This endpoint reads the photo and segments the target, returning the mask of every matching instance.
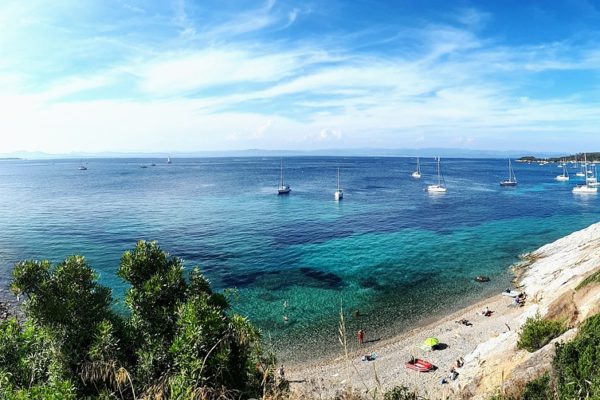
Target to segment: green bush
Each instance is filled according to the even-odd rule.
[[[213,292],[209,283],[196,268],[186,277],[182,261],[163,252],[156,243],[140,241],[133,250],[124,253],[118,273],[129,285],[125,300],[128,311],[120,315],[114,311],[111,290],[97,283],[97,275],[81,256],[71,256],[55,267],[47,261],[27,261],[18,263],[13,270],[12,291],[25,296],[24,311],[28,321],[22,326],[15,319],[0,323],[0,398],[4,399],[137,398],[218,398],[257,397],[275,389],[273,376],[274,356],[263,351],[259,331],[244,318],[231,312],[226,298],[221,294]]]
[[[384,394],[384,400],[417,400],[422,399],[415,392],[404,386],[397,386],[392,389]]]
[[[527,383],[520,397],[520,400],[548,400],[553,398],[553,391],[551,385],[551,380],[549,374],[547,373],[536,379]]]
[[[591,398],[595,399],[600,398],[600,347],[600,313],[590,318],[580,326],[578,333],[573,341],[565,344],[557,344],[554,365],[557,377],[556,381],[557,389],[561,399]]]
[[[594,273],[586,278],[577,286],[575,290],[578,290],[588,285],[595,283],[599,283],[600,281],[600,270]]]
[[[534,318],[528,318],[521,329],[517,346],[520,349],[524,349],[530,352],[533,352],[543,347],[553,339],[559,336],[566,331],[566,324],[556,321],[542,319],[538,313]]]

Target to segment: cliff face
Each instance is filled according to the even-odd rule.
[[[600,284],[596,283],[577,289],[578,285],[587,277],[600,270],[600,222],[540,248],[527,256],[525,265],[521,265],[522,273],[518,281],[521,290],[528,294],[527,303],[515,321],[515,326],[508,326],[505,331],[479,345],[472,353],[465,357],[466,362],[462,372],[463,381],[468,383],[460,391],[467,397],[484,399],[503,388],[505,394],[517,390],[528,381],[536,378],[549,370],[553,359],[555,342],[572,340],[576,333],[578,324],[590,316],[600,312]],[[518,332],[528,317],[533,317],[538,313],[545,318],[567,321],[571,329],[541,349],[533,353],[522,350],[517,350]]]

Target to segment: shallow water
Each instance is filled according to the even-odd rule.
[[[574,196],[570,191],[575,182],[559,183],[552,179],[562,171],[552,165],[514,165],[519,187],[502,189],[497,183],[506,176],[506,160],[443,159],[448,194],[429,195],[423,188],[434,180],[435,161],[422,159],[423,178],[418,182],[409,178],[416,160],[401,158],[294,157],[285,159],[285,176],[293,191],[290,196],[276,196],[280,158],[239,158],[175,159],[170,166],[162,160],[117,159],[87,161],[88,171],[78,171],[79,160],[0,161],[0,284],[7,285],[13,263],[24,258],[48,258],[56,262],[73,253],[83,253],[99,272],[103,283],[112,287],[118,299],[126,288],[115,275],[121,253],[132,247],[138,239],[158,240],[163,249],[186,260],[187,266],[200,265],[216,288],[237,287],[238,295],[233,301],[234,309],[250,317],[265,333],[284,360],[306,356],[316,348],[323,349],[318,354],[338,351],[336,337],[340,303],[346,311],[348,332],[365,329],[369,338],[386,337],[407,329],[420,320],[457,309],[509,285],[508,267],[522,254],[599,220],[597,196]],[[333,200],[338,165],[345,197],[339,204]],[[484,285],[473,282],[474,275],[489,275],[493,282]],[[353,310],[360,310],[360,318],[351,317]]]

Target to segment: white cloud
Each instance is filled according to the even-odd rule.
[[[53,151],[226,149],[231,146],[274,148],[334,146],[364,146],[374,143],[397,148],[410,143],[425,146],[459,143],[471,146],[483,146],[500,136],[508,148],[528,135],[555,134],[566,144],[570,141],[564,130],[592,140],[600,119],[600,104],[593,94],[597,81],[591,82],[589,94],[576,89],[558,97],[535,90],[535,78],[542,72],[597,71],[600,66],[600,52],[592,46],[579,46],[570,40],[508,47],[474,33],[491,17],[472,9],[461,10],[457,17],[463,27],[426,24],[388,39],[403,51],[358,53],[351,42],[323,37],[316,41],[303,41],[257,39],[237,41],[237,35],[293,24],[300,12],[297,8],[286,9],[284,4],[268,0],[255,9],[206,26],[201,30],[192,20],[183,1],[175,3],[172,43],[152,44],[101,35],[78,42],[83,51],[93,53],[101,42],[121,41],[113,47],[132,54],[120,61],[89,71],[68,72],[42,80],[16,67],[12,56],[0,61],[0,107],[4,112],[0,122],[1,132],[10,132],[10,138],[2,142],[7,150],[25,148]],[[79,100],[75,95],[95,91],[103,92],[104,99]],[[419,45],[406,50],[399,44],[406,36]],[[23,8],[11,2],[11,15],[23,15]],[[0,10],[0,22],[9,20],[8,11]]]
[[[213,48],[187,54],[166,54],[155,60],[140,66],[137,73],[141,80],[141,87],[145,92],[158,95],[180,94],[215,86],[233,84],[241,82],[260,82],[275,81],[289,74],[293,69],[296,60],[292,59],[285,55],[272,54],[262,55],[254,55],[238,49],[221,49]]]

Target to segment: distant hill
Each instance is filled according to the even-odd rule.
[[[558,157],[541,158],[534,156],[525,156],[518,159],[517,161],[524,162],[539,162],[544,161],[551,162],[574,161],[584,161],[584,153],[578,153],[578,154],[558,156]],[[600,152],[594,152],[590,153],[586,153],[585,156],[588,162],[600,162]]]

